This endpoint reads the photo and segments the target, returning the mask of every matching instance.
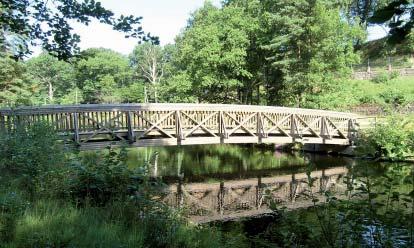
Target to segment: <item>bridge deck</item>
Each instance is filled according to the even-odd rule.
[[[297,142],[320,144],[327,144],[348,145],[353,137],[357,115],[346,113],[318,110],[279,107],[240,105],[208,104],[89,104],[82,105],[27,107],[22,107],[14,109],[0,109],[0,130],[7,131],[22,125],[29,126],[36,122],[44,121],[52,125],[61,136],[85,149],[96,149],[112,144],[127,143],[132,146],[161,146],[229,143],[274,143],[281,144]]]

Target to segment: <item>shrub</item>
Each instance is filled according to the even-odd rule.
[[[376,158],[386,158],[392,160],[396,160],[403,159],[412,152],[413,152],[409,132],[405,128],[407,121],[405,121],[400,118],[394,117],[390,117],[386,123],[379,124],[374,128],[362,133],[357,142],[358,150],[359,154],[370,155]]]
[[[381,83],[385,83],[389,81],[390,80],[390,76],[389,73],[388,73],[384,71],[381,72],[376,75],[376,76],[371,79],[374,82],[379,84]]]
[[[96,206],[104,206],[110,202],[117,201],[124,201],[133,197],[140,197],[143,199],[147,199],[157,192],[158,188],[164,185],[157,181],[150,181],[146,172],[142,167],[135,170],[129,169],[127,165],[127,152],[125,148],[118,150],[108,147],[106,152],[93,155],[90,154],[81,158],[75,157],[70,165],[70,176],[67,182],[69,191],[74,200],[82,205],[86,203]]]
[[[16,176],[15,179],[19,181],[20,187],[28,192],[32,197],[43,181],[43,176],[46,172],[51,171],[63,165],[65,156],[62,148],[58,141],[58,138],[52,127],[44,123],[36,123],[26,128],[20,127],[7,133],[0,134],[0,169],[4,173],[9,173]]]
[[[17,223],[17,220],[25,209],[26,205],[24,201],[21,196],[14,192],[10,192],[5,194],[0,195],[0,242],[7,242],[13,240]]]
[[[399,106],[406,104],[407,102],[406,98],[404,93],[398,90],[394,89],[390,89],[385,91],[380,94],[380,97],[383,98],[384,102],[388,104],[391,104],[396,107]]]
[[[392,71],[391,72],[389,75],[390,80],[392,80],[398,78],[400,75],[399,71],[394,71],[396,70]]]

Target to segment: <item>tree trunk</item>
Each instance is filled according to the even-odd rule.
[[[157,92],[157,88],[155,84],[154,85],[154,96],[155,100],[154,98],[156,104],[158,101],[157,97],[158,99]]]
[[[54,93],[54,91],[52,83],[49,82],[48,85],[48,89],[49,87],[48,93],[49,103],[53,103]]]

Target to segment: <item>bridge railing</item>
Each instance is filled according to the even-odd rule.
[[[349,144],[350,140],[354,134],[356,115],[349,113],[293,108],[243,105],[206,104],[111,104],[103,105],[92,104],[86,105],[23,107],[12,109],[0,109],[0,130],[8,131],[19,126],[29,126],[37,122],[48,122],[59,134],[72,140],[77,144],[85,147],[98,148],[113,142],[125,141],[137,146],[206,144],[215,143],[290,143],[295,142],[337,144],[344,145]]]

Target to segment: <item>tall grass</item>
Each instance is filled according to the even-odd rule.
[[[348,80],[339,82],[335,82],[336,86],[334,90],[325,94],[312,96],[305,107],[336,110],[348,110],[355,106],[367,104],[372,105],[376,105],[393,108],[397,105],[402,105],[414,103],[414,77],[398,77],[382,83],[376,83],[370,80]]]
[[[126,160],[128,156],[125,149],[117,150],[110,149],[106,152],[99,155],[90,154],[79,156],[75,153],[71,154],[63,154],[53,136],[40,134],[54,134],[50,126],[40,125],[5,134],[0,137],[0,154],[5,155],[1,158],[0,171],[0,247],[13,248],[48,247],[217,247],[243,247],[243,239],[229,236],[211,228],[193,226],[181,217],[180,213],[157,201],[161,193],[157,190],[162,184],[149,178],[145,170],[127,168]],[[26,187],[25,179],[30,182],[30,188]]]

